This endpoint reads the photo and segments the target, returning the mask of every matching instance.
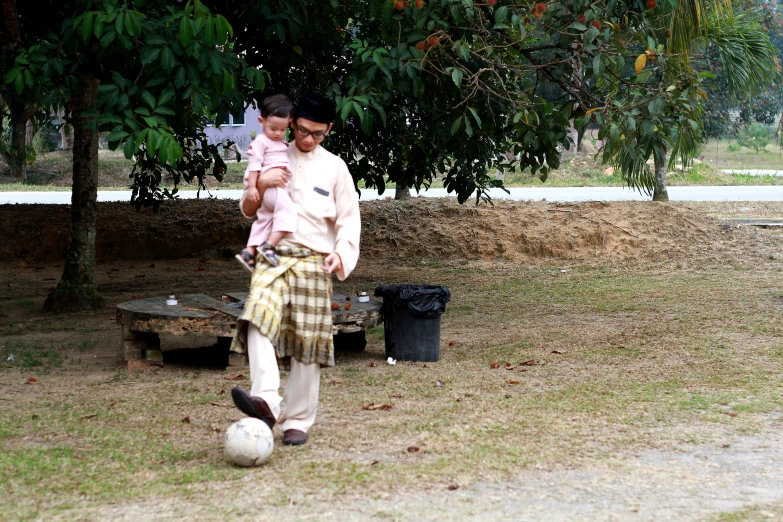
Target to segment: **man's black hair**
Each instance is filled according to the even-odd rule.
[[[260,108],[261,116],[264,118],[273,117],[290,118],[293,112],[293,105],[289,98],[281,93],[276,95],[268,96],[262,100]]]
[[[294,120],[302,118],[315,122],[329,124],[334,122],[336,113],[336,105],[334,101],[328,98],[315,94],[307,93],[300,95],[293,113]]]

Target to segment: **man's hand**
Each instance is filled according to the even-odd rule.
[[[341,258],[339,254],[335,252],[333,252],[326,257],[322,269],[326,272],[330,274],[340,270],[343,267]]]
[[[268,188],[279,187],[285,187],[289,181],[291,176],[290,172],[282,168],[272,168],[260,175],[258,181],[258,186],[259,192]]]
[[[256,203],[260,201],[259,193],[256,187],[250,186],[252,187],[248,187],[247,192],[247,199],[248,199],[253,202]]]

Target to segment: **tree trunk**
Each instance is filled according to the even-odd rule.
[[[577,133],[576,151],[577,153],[578,154],[582,152],[582,141],[587,129],[587,125],[585,125],[585,126],[578,130]]]
[[[660,161],[654,156],[655,187],[653,193],[653,201],[669,201],[669,198],[666,185],[666,164],[665,157]]]
[[[395,200],[410,200],[412,197],[410,192],[410,188],[402,182],[397,182],[395,192]]]
[[[74,115],[73,178],[70,233],[62,278],[57,288],[50,293],[45,304],[45,309],[52,311],[72,311],[98,308],[103,305],[103,299],[98,296],[94,279],[95,265],[96,213],[98,168],[98,132],[90,126],[92,122],[84,115],[95,108],[99,81],[90,73],[80,73],[79,78],[79,91],[74,100]]]
[[[27,162],[27,147],[28,143],[27,134],[27,129],[28,123],[35,113],[35,108],[20,106],[11,101],[9,105],[9,117],[11,129],[11,134],[10,151],[2,157],[11,170],[11,176],[21,182],[26,182]]]

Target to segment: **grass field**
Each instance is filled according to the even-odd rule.
[[[762,169],[783,170],[783,157],[780,150],[771,145],[767,147],[767,151],[758,154],[749,149],[727,152],[733,140],[712,140],[706,144],[700,156],[703,163],[696,164],[688,171],[674,171],[669,174],[668,183],[673,186],[692,185],[783,185],[783,177],[723,173],[722,169]],[[598,165],[590,156],[565,159],[560,169],[552,172],[544,183],[537,177],[531,176],[529,172],[516,172],[506,174],[504,182],[507,187],[524,186],[623,186],[622,181],[618,175],[606,173],[606,166]],[[27,184],[12,183],[10,178],[0,178],[0,191],[70,190],[71,181],[71,153],[55,152],[43,155],[36,163],[35,169],[46,173],[31,173]],[[103,190],[123,190],[128,188],[132,165],[121,153],[101,150],[99,161],[99,187]],[[228,160],[223,182],[218,182],[211,178],[207,179],[207,186],[228,189],[238,189],[242,187],[242,176],[246,164]],[[180,190],[196,189],[198,187],[181,184]],[[432,188],[443,187],[440,181],[434,181]],[[173,184],[169,181],[164,180],[163,186],[171,188]],[[388,184],[389,189],[395,184]]]
[[[506,262],[366,263],[339,290],[347,292],[398,282],[443,284],[454,294],[443,320],[440,362],[384,364],[383,328],[370,330],[366,352],[340,354],[337,366],[322,372],[321,408],[308,445],[297,449],[278,445],[270,462],[259,470],[242,470],[227,463],[222,453],[223,430],[242,415],[232,407],[227,391],[236,384],[247,386],[247,373],[202,364],[186,356],[164,367],[128,371],[117,364],[119,333],[112,315],[115,304],[160,287],[176,293],[198,289],[211,295],[244,285],[234,261],[215,259],[156,260],[155,264],[118,262],[100,266],[98,282],[108,302],[107,310],[86,314],[44,315],[40,310],[48,287],[60,272],[56,265],[0,264],[4,284],[0,291],[0,386],[4,390],[0,412],[0,511],[5,519],[147,519],[156,508],[157,518],[256,519],[334,520],[325,513],[346,508],[345,499],[365,498],[366,502],[424,492],[436,496],[489,483],[513,485],[523,472],[605,468],[622,475],[624,456],[650,450],[673,451],[686,445],[715,445],[775,428],[769,421],[783,409],[780,377],[783,367],[780,265],[741,258],[703,265],[693,258],[684,269],[674,260],[664,266],[577,264],[555,259],[529,266]],[[369,517],[418,520],[414,509],[401,501],[391,512],[351,505]],[[722,514],[720,520],[753,520],[759,509]]]

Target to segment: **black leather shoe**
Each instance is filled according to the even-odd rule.
[[[306,433],[300,430],[292,429],[288,429],[290,430],[285,430],[284,434],[283,443],[286,445],[304,445],[307,441],[307,437]]]
[[[251,417],[257,418],[263,421],[272,429],[276,421],[266,401],[259,397],[251,396],[240,387],[236,387],[231,390],[232,398],[236,406],[245,414]]]

